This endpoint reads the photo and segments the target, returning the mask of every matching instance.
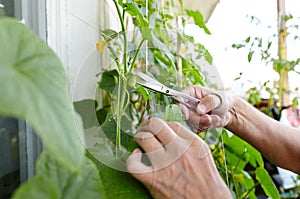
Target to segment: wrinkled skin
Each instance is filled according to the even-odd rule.
[[[136,135],[136,140],[146,153],[151,163],[151,166],[147,166],[141,162],[142,152],[137,148],[128,159],[127,164],[128,171],[148,188],[153,197],[158,199],[171,198],[231,198],[231,194],[218,173],[209,149],[203,140],[181,125],[176,123],[166,123],[161,120],[156,118],[152,118],[143,124]],[[230,96],[221,92],[216,92],[200,86],[191,86],[183,90],[185,93],[201,100],[200,104],[194,104],[188,101],[185,102],[195,107],[194,111],[188,110],[185,106],[181,105],[184,116],[190,126],[195,132],[220,127],[224,127],[229,130],[255,147],[267,158],[276,165],[294,172],[300,174],[300,130],[272,119],[258,110],[241,98]]]
[[[188,104],[189,102],[192,106],[196,106],[196,111],[192,111],[183,105],[181,105],[183,114],[191,127],[195,132],[220,127],[224,127],[229,123],[231,119],[231,115],[229,111],[232,107],[232,97],[222,92],[216,91],[210,91],[209,89],[196,85],[194,86],[190,86],[183,90],[182,92],[187,94],[202,101],[198,105],[192,104],[192,103],[187,101]]]
[[[209,148],[206,143],[192,132],[181,125],[177,123],[167,123],[157,118],[152,118],[141,125],[135,137],[136,141],[143,149],[146,153],[151,163],[150,167],[146,165],[141,161],[142,155],[141,149],[137,149],[131,154],[127,160],[127,168],[130,173],[147,187],[153,197],[159,199],[187,199],[195,198],[199,199],[216,198],[231,198],[231,195],[224,182],[217,170]]]

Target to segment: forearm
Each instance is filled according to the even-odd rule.
[[[269,117],[252,106],[243,100],[239,98],[234,98],[233,108],[230,110],[232,117],[232,119],[226,128],[252,145],[256,148],[266,157],[271,161],[276,164],[284,168],[286,168],[298,173],[300,173],[300,130],[281,123]]]

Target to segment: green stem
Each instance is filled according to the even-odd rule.
[[[246,153],[246,151],[244,151],[240,156],[240,157],[237,162],[235,166],[234,165],[233,170],[235,168],[239,168],[238,167],[241,162],[242,158]],[[231,171],[233,172],[235,171]]]
[[[143,44],[145,40],[143,39],[140,43],[136,51],[133,59],[131,65],[129,69],[129,73],[131,73],[132,69],[133,71],[134,65],[135,63],[140,51]]]
[[[122,68],[118,58],[115,52],[111,46],[108,46],[108,50],[109,49],[114,60],[117,65],[118,69],[120,70]]]
[[[124,71],[126,75],[127,73],[127,44],[128,46],[127,38],[125,30],[125,27],[123,15],[121,13],[120,9],[116,0],[113,1],[117,10],[118,16],[121,24],[122,32],[124,40],[123,44],[124,46],[124,53],[123,57],[124,61]]]
[[[117,115],[117,125],[116,142],[116,155],[118,156],[120,150],[121,144],[121,124],[122,116],[124,109],[125,103],[127,82],[124,73],[120,73],[119,78],[118,94],[118,98],[117,103],[118,103],[117,108],[118,106]]]
[[[259,183],[257,183],[249,189],[246,193],[244,193],[240,199],[244,199],[248,197],[248,196],[251,192],[253,190],[255,190],[253,189],[259,185]]]
[[[234,189],[236,194],[238,194],[239,187],[238,186],[235,180],[234,179],[234,173],[232,177],[232,178]]]
[[[126,33],[125,31],[124,16],[125,11],[123,9],[123,14],[122,14],[117,1],[113,0],[114,3],[116,8],[121,25],[124,42],[123,43],[124,47],[123,52],[123,69],[120,64],[117,63],[119,68],[119,81],[117,106],[118,107],[116,119],[117,119],[117,123],[116,142],[116,155],[118,156],[120,150],[121,144],[121,123],[122,115],[124,110],[126,94],[127,83],[126,79],[128,62],[127,64],[127,53],[128,43]]]

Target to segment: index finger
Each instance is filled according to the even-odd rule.
[[[161,143],[164,147],[166,146],[174,140],[176,140],[175,139],[177,135],[170,127],[167,123],[162,120],[158,118],[152,118],[142,123],[142,124],[139,129],[141,131],[146,131],[152,133]]]
[[[209,93],[209,90],[206,88],[199,85],[192,85],[194,86],[190,86],[182,90],[182,92],[192,97],[196,98],[200,100]]]

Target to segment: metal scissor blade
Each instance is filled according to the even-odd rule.
[[[152,90],[156,92],[162,93],[162,94],[170,96],[172,94],[167,94],[169,93],[168,90],[169,89],[165,89],[163,88],[167,88],[162,85],[163,84],[157,83],[142,82],[138,82],[136,83],[148,89]]]
[[[143,82],[139,81],[137,81],[137,85],[138,84],[144,87],[152,90],[169,96],[173,95],[172,92],[173,90],[162,84],[156,80],[141,72],[138,72],[137,74],[142,80],[143,78]]]
[[[181,97],[189,100],[195,103],[199,103],[200,101],[200,100],[185,94],[185,93],[180,92],[167,87],[156,80],[141,72],[138,72],[137,75],[145,82],[136,82],[140,85],[144,87],[152,90],[163,94],[169,96],[176,101],[186,106],[191,109],[193,109],[190,105],[183,101],[184,100],[178,99]]]
[[[136,75],[137,75],[146,82],[148,82],[155,83],[153,82],[161,83],[156,80],[141,72],[137,72]]]

